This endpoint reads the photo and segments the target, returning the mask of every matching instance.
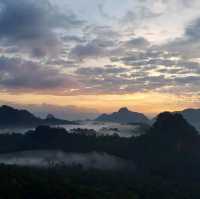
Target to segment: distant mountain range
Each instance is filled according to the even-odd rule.
[[[96,132],[88,134],[88,130],[78,131],[75,133],[70,133],[62,128],[54,128],[46,126],[41,126],[24,134],[0,134],[0,153],[9,153],[23,151],[48,150],[60,150],[68,153],[80,153],[101,152],[116,156],[124,159],[131,160],[134,164],[134,170],[136,169],[138,173],[143,170],[146,174],[147,171],[165,174],[164,177],[173,174],[176,176],[189,176],[193,175],[194,179],[200,179],[195,177],[200,175],[199,166],[200,168],[200,136],[197,130],[184,119],[181,114],[165,112],[158,115],[156,121],[146,133],[140,136],[133,138],[125,139],[118,136],[111,136],[107,135],[101,136],[94,136]]]
[[[19,110],[9,106],[4,105],[0,107],[0,128],[13,127],[34,127],[40,125],[60,125],[71,124],[75,124],[75,122],[73,122],[56,118],[52,115],[48,115],[46,119],[42,119],[37,117],[28,111],[26,110]]]
[[[59,119],[50,114],[44,119],[37,117],[29,111],[25,110],[16,109],[10,106],[4,105],[0,107],[0,128],[13,127],[33,127],[41,125],[57,125],[74,124],[78,124],[75,122],[62,119]],[[157,117],[152,120],[149,120],[144,114],[127,110],[129,109],[125,107],[120,109],[118,110],[120,111],[109,114],[103,114],[96,118],[95,121],[106,122],[124,123],[141,124],[148,124],[152,123],[153,124],[156,120]],[[199,130],[200,128],[200,109],[187,109],[178,112],[174,112],[180,114],[192,125]]]
[[[148,124],[149,122],[149,120],[144,114],[136,112],[133,112],[129,110],[125,107],[123,108],[122,108],[117,112],[115,112],[111,114],[103,114],[96,118],[96,121],[107,122],[126,123],[137,123]]]

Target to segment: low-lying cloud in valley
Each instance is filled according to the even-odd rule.
[[[112,170],[127,169],[134,169],[133,163],[114,156],[109,155],[105,153],[96,153],[96,152],[84,154],[74,153],[66,153],[59,151],[26,151],[24,152],[20,152],[8,154],[1,154],[0,157],[0,163],[4,164],[13,165],[25,166],[46,167],[50,167],[58,165],[63,166],[61,165],[70,166],[81,165],[83,168],[88,169]]]

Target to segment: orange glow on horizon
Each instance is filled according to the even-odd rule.
[[[130,110],[144,113],[149,116],[153,116],[160,112],[167,111],[175,111],[182,110],[186,108],[197,108],[199,104],[198,105],[193,97],[188,98],[180,97],[175,95],[151,92],[149,93],[139,93],[123,95],[95,95],[73,96],[61,96],[49,95],[27,94],[22,94],[18,95],[2,93],[0,95],[0,102],[1,104],[9,102],[9,103],[18,104],[49,104],[61,106],[65,106],[72,105],[79,107],[96,109],[98,112],[103,113],[103,112],[108,113],[115,111],[122,107],[128,107]]]

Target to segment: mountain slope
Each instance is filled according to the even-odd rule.
[[[45,119],[38,118],[28,111],[26,110],[21,110],[15,109],[9,106],[4,105],[0,107],[0,126],[1,128],[8,127],[25,127],[29,126],[48,125],[55,125],[68,124],[72,124],[73,122],[62,120],[53,117],[48,117]]]
[[[179,112],[187,121],[198,129],[200,129],[200,109],[186,109],[184,110]]]
[[[194,169],[195,165],[200,166],[200,156],[199,152],[200,148],[200,137],[197,130],[185,120],[181,114],[166,112],[159,114],[156,121],[153,125],[148,133],[136,139],[135,143],[132,148],[134,159],[139,162],[140,167],[147,167],[147,166],[151,169],[160,170],[170,172],[172,171],[178,173],[177,168],[180,172],[179,175],[183,175],[185,169],[187,168]],[[194,160],[195,164],[192,164]]]
[[[111,114],[103,114],[96,118],[96,121],[108,122],[125,123],[145,123],[145,124],[149,122],[148,118],[143,114],[135,112],[130,111],[126,108],[122,108],[117,112],[115,112]]]

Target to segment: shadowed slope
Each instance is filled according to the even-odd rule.
[[[108,122],[125,123],[143,123],[145,124],[149,122],[148,118],[144,115],[141,113],[134,112],[130,111],[126,108],[122,108],[117,112],[115,112],[111,114],[103,114],[96,119],[97,121]]]

